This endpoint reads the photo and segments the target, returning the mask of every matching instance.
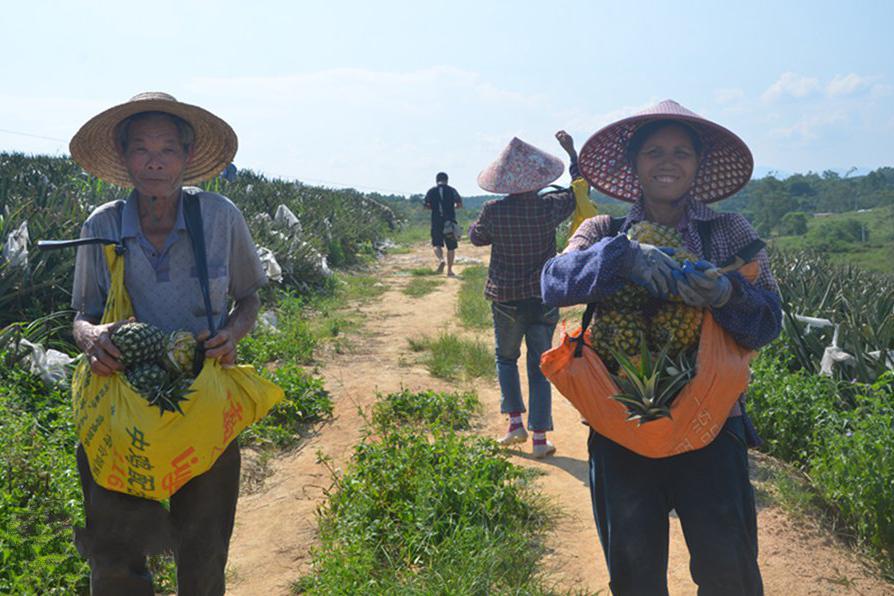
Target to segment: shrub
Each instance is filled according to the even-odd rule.
[[[458,429],[469,429],[472,416],[479,412],[481,405],[475,393],[442,393],[429,390],[425,391],[412,392],[406,388],[399,392],[389,394],[377,402],[373,409],[372,424],[383,433],[403,424],[444,425],[449,428]]]

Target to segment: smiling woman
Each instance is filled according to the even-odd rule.
[[[669,100],[608,126],[593,135],[580,151],[580,170],[598,191],[635,204],[622,222],[600,215],[583,222],[569,242],[565,253],[545,263],[541,283],[544,302],[551,305],[594,304],[598,314],[591,333],[595,343],[613,323],[632,327],[647,308],[679,311],[713,319],[732,339],[728,352],[756,349],[778,336],[781,319],[780,298],[763,249],[744,260],[755,259],[760,274],[752,282],[736,272],[721,273],[709,260],[720,265],[756,246],[757,236],[742,215],[715,213],[704,204],[730,196],[749,181],[753,163],[749,149],[735,134]],[[757,562],[757,530],[753,490],[749,482],[746,444],[752,441],[743,405],[738,402],[726,413],[735,390],[721,407],[721,419],[711,419],[713,441],[699,449],[690,444],[668,457],[645,457],[642,433],[623,446],[591,428],[589,440],[589,479],[594,515],[609,569],[612,594],[667,594],[668,513],[676,509],[690,551],[692,574],[701,594],[762,595],[762,582]],[[701,260],[681,265],[667,245],[678,236],[684,249]],[[640,294],[650,294],[645,307],[633,307],[630,290],[620,291],[632,281]],[[717,385],[732,384],[734,371],[722,368]],[[651,333],[659,326],[654,315],[639,327]],[[636,332],[634,352],[638,354],[647,334]],[[641,372],[626,366],[623,373],[632,378]],[[703,400],[720,393],[714,388]],[[684,316],[677,328],[686,328]]]

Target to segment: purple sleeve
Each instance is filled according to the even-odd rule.
[[[724,306],[719,308],[712,308],[712,314],[719,325],[725,330],[742,346],[749,349],[757,349],[767,344],[779,335],[781,328],[782,313],[781,308],[781,298],[777,292],[750,284],[739,272],[732,272],[727,274],[733,286],[732,296]]]
[[[491,244],[492,240],[488,231],[486,222],[488,213],[487,204],[484,204],[482,208],[481,212],[478,218],[469,228],[469,237],[472,244],[476,246],[483,246]]]
[[[594,302],[605,298],[618,290],[626,281],[620,274],[628,257],[630,244],[625,235],[604,238],[585,249],[567,252],[552,258],[544,266],[541,273],[541,285],[543,302],[551,306],[565,306]]]

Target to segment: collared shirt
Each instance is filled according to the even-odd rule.
[[[98,207],[87,220],[81,230],[81,237],[99,237],[122,241],[127,250],[125,254],[125,286],[131,299],[137,320],[152,324],[166,331],[185,329],[197,333],[207,328],[204,304],[191,243],[186,228],[180,200],[174,227],[160,252],[146,239],[140,228],[137,196],[133,192],[126,201],[114,201]],[[266,276],[246,223],[239,209],[227,197],[193,188],[184,188],[182,192],[197,194],[200,202],[208,268],[212,315],[221,326],[225,323],[230,299],[238,301],[249,296],[266,283]],[[71,305],[73,309],[95,319],[101,317],[110,285],[109,273],[100,245],[79,246],[76,261]]]
[[[556,254],[555,234],[557,226],[571,215],[575,207],[575,196],[571,189],[539,196],[534,192],[512,195],[485,203],[477,220],[469,229],[470,240],[475,246],[492,245],[488,276],[485,286],[485,298],[497,302],[506,302],[540,296],[540,274],[544,263]]]

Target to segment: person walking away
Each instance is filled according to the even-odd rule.
[[[440,171],[436,176],[436,185],[427,191],[424,201],[424,208],[431,210],[431,240],[435,256],[438,261],[437,272],[442,273],[445,267],[444,250],[445,244],[447,249],[446,262],[447,276],[454,277],[453,265],[458,244],[458,239],[454,231],[458,225],[456,219],[455,208],[462,208],[462,200],[459,194],[453,187],[448,185],[448,175]],[[449,228],[445,234],[449,223]]]
[[[559,159],[514,137],[497,159],[479,174],[478,183],[483,190],[508,196],[485,203],[478,218],[469,229],[469,238],[475,246],[491,245],[491,255],[484,296],[491,301],[494,330],[496,365],[501,393],[501,412],[509,416],[509,428],[499,441],[502,445],[523,444],[529,439],[522,417],[527,410],[523,400],[517,363],[522,341],[526,343],[529,404],[528,428],[533,434],[532,454],[539,458],[553,455],[555,447],[545,435],[553,429],[550,382],[543,376],[539,366],[541,354],[550,348],[559,313],[557,307],[545,305],[540,298],[540,274],[542,266],[556,254],[555,230],[575,210],[575,196],[571,189],[543,194],[537,194],[561,175],[565,167]],[[556,136],[571,157],[571,175],[577,179],[576,156],[571,137],[561,130]]]
[[[634,204],[621,222],[602,215],[587,219],[572,237],[564,253],[548,261],[542,272],[543,301],[548,305],[605,304],[630,280],[662,300],[674,293],[685,305],[709,311],[721,328],[745,349],[756,350],[780,334],[781,301],[764,249],[755,256],[760,273],[752,283],[736,271],[707,276],[700,265],[723,264],[759,239],[747,220],[739,214],[715,212],[706,205],[733,195],[749,181],[754,161],[746,144],[730,131],[668,99],[636,115],[617,121],[594,134],[580,151],[581,174],[600,192]],[[700,596],[752,596],[764,593],[757,558],[757,527],[754,494],[749,480],[747,446],[756,440],[740,399],[732,409],[715,439],[705,447],[669,457],[646,458],[591,430],[588,441],[590,493],[596,525],[610,575],[611,591],[617,595],[667,595],[669,512],[675,509],[691,556],[690,569]],[[629,239],[625,232],[633,225],[644,222],[663,226],[682,237],[686,249],[705,261],[685,270],[659,246]]]
[[[235,364],[237,343],[253,328],[260,303],[256,291],[268,281],[241,211],[224,196],[183,185],[215,177],[231,163],[237,148],[237,136],[228,124],[205,109],[180,102],[166,93],[141,93],[125,103],[106,110],[88,121],[71,140],[71,156],[88,172],[108,182],[133,189],[127,198],[99,205],[83,224],[81,236],[117,240],[125,248],[125,284],[136,318],[167,333],[185,328],[204,340],[205,356],[225,365]],[[218,596],[225,593],[225,569],[239,491],[240,457],[238,442],[232,441],[208,471],[191,479],[171,496],[168,510],[159,502],[102,488],[94,479],[83,445],[78,446],[77,457],[87,527],[77,531],[78,550],[89,560],[91,593],[96,596],[152,596],[153,588],[145,557],[171,547],[176,561],[178,594]],[[93,375],[107,376],[122,370],[121,354],[109,337],[122,322],[100,324],[110,286],[109,274],[100,246],[95,244],[78,248],[72,295],[75,341],[87,358]],[[189,194],[197,197],[201,210],[202,230],[207,250],[211,313],[217,320],[217,333],[209,339],[205,305],[199,287],[196,261],[184,217],[184,200]]]

